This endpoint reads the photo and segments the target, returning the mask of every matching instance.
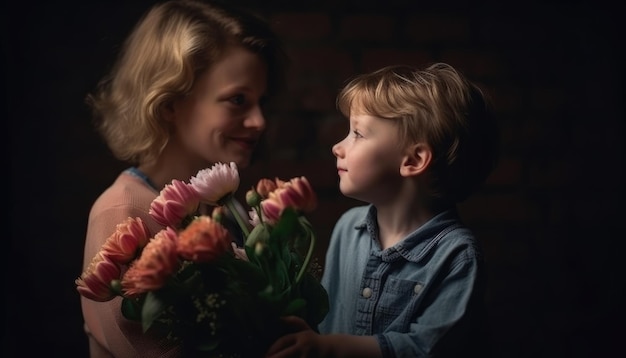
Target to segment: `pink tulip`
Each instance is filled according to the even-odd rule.
[[[290,207],[302,212],[311,212],[317,207],[317,198],[315,193],[309,183],[306,177],[296,177],[287,182],[282,189],[277,190],[277,194],[285,207]]]
[[[200,199],[197,191],[190,185],[175,179],[170,184],[166,185],[157,198],[152,201],[149,213],[158,223],[164,226],[179,227],[184,218],[195,213],[198,208]]]
[[[146,292],[157,290],[164,286],[165,282],[176,272],[179,266],[179,262],[176,250],[177,234],[172,228],[168,227],[156,234],[154,238],[145,246],[139,259],[133,262],[128,270],[124,275],[121,282],[125,295],[129,297],[136,297]]]
[[[305,177],[296,177],[287,182],[284,182],[277,179],[277,188],[272,192],[270,192],[268,198],[261,202],[262,211],[264,220],[271,224],[275,224],[278,220],[284,209],[288,207],[300,212],[310,212],[314,210],[317,205],[317,198],[315,193]]]
[[[103,255],[107,257],[112,261],[119,264],[124,264],[128,263],[135,258],[138,251],[146,245],[150,237],[149,230],[143,221],[139,218],[129,218],[117,225],[117,229],[106,241],[102,248]]]
[[[284,204],[280,201],[280,197],[274,192],[269,193],[269,197],[261,202],[261,210],[264,221],[272,225],[277,223],[284,208]]]
[[[279,188],[283,188],[286,184],[287,182],[284,181],[278,178],[275,178],[276,187]]]
[[[263,178],[258,181],[256,188],[256,192],[264,199],[268,198],[270,192],[272,192],[277,189],[277,184],[276,182],[266,178]]]
[[[217,222],[212,219],[208,216],[201,216],[192,221],[179,235],[177,249],[180,256],[188,260],[196,262],[209,262],[213,261],[230,249],[233,239],[227,229]]]
[[[121,271],[120,267],[111,261],[106,257],[102,255],[102,252],[98,252],[88,267],[75,282],[78,292],[83,296],[94,301],[103,302],[113,299],[117,294],[112,288],[112,281],[120,279]]]

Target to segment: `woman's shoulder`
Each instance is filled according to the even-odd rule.
[[[123,172],[118,175],[114,182],[99,195],[93,204],[91,210],[92,215],[96,215],[101,212],[111,210],[127,208],[135,208],[141,211],[147,211],[152,201],[156,198],[157,194],[143,183],[141,179]]]
[[[154,190],[146,186],[140,179],[127,174],[122,173],[117,178],[106,190],[102,192],[92,205],[89,213],[87,233],[87,242],[92,246],[98,249],[105,239],[109,235],[115,230],[116,226],[129,217],[133,218],[137,217],[143,220],[150,232],[155,233],[162,228],[149,214],[150,207],[152,202],[157,196]],[[90,252],[89,258],[93,256],[95,252]]]

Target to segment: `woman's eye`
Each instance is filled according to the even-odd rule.
[[[240,94],[241,95],[236,95],[231,97],[230,100],[230,102],[236,105],[243,105],[245,102],[245,96]]]

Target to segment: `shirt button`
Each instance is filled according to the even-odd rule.
[[[372,296],[372,292],[371,288],[367,287],[365,288],[364,288],[362,292],[362,296],[365,298],[370,298]]]
[[[422,290],[423,286],[420,284],[416,284],[414,287],[414,293],[417,294]]]

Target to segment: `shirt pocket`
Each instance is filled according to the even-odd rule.
[[[376,311],[375,318],[375,332],[382,332],[390,328],[396,330],[407,331],[409,327],[410,321],[413,315],[411,311],[414,306],[414,302],[419,296],[425,283],[418,281],[389,277],[384,285]]]

